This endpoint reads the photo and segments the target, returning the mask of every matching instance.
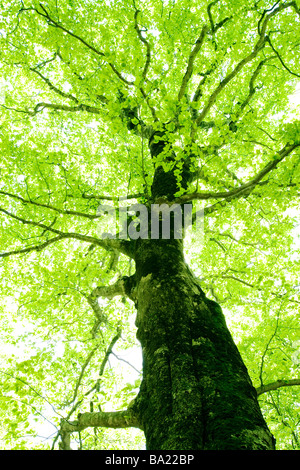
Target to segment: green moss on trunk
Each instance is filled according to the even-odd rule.
[[[181,240],[138,240],[136,248],[137,293],[137,306],[138,310],[136,323],[143,352],[143,380],[138,401],[140,419],[144,428],[148,449],[154,450],[251,449],[273,449],[273,440],[260,411],[255,392],[246,368],[227,328],[223,314],[219,305],[207,299],[200,286],[184,261]]]

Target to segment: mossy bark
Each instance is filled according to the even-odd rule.
[[[269,450],[274,449],[274,442],[260,411],[256,393],[242,359],[228,329],[220,306],[206,297],[199,284],[184,261],[182,240],[146,240],[139,239],[136,243],[136,262],[137,336],[142,345],[143,357],[143,379],[137,403],[138,415],[146,436],[147,449],[152,450]]]
[[[263,418],[257,399],[257,395],[242,359],[228,329],[220,306],[207,298],[185,262],[183,254],[183,241],[175,237],[174,225],[169,239],[136,239],[134,257],[136,265],[134,280],[134,297],[137,309],[137,336],[142,346],[143,358],[143,378],[139,394],[134,405],[134,411],[145,433],[147,450],[274,450],[274,441]],[[166,172],[159,163],[155,168],[151,189],[152,202],[164,198],[172,202],[180,186],[186,189],[192,176],[190,168],[191,155],[187,155],[181,167],[181,185],[175,176],[176,161],[173,149],[163,129],[149,138],[149,149],[154,162],[157,156],[164,153],[164,161],[171,164]]]

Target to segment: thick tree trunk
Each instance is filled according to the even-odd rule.
[[[175,237],[176,229],[173,224],[169,239],[137,239],[135,243],[135,298],[137,309],[137,336],[142,345],[143,359],[143,379],[138,397],[134,406],[137,417],[145,433],[147,450],[274,450],[274,442],[261,413],[256,393],[242,359],[228,329],[220,306],[207,298],[185,262],[183,254],[183,241]],[[172,201],[180,188],[175,173],[176,157],[170,144],[164,160],[170,163],[170,169],[166,171],[160,165],[156,165],[151,189],[152,201],[156,203],[161,200]],[[157,156],[166,150],[167,136],[161,131],[154,134],[149,140],[150,153],[155,162]],[[191,155],[187,155],[181,166],[181,186],[186,189],[191,176],[190,165]]]
[[[184,261],[182,240],[164,240],[138,239],[136,243],[137,318],[138,338],[142,345],[143,357],[143,379],[139,396],[136,403],[139,417],[145,431],[147,450],[237,450],[241,449],[258,450],[274,450],[273,439],[262,416],[257,400],[256,392],[253,387],[246,368],[227,328],[220,306],[206,297],[199,284]]]

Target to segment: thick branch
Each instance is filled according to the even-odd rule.
[[[265,33],[267,24],[270,18],[277,14],[279,12],[287,8],[288,8],[292,7],[300,17],[300,11],[295,1],[292,1],[285,4],[280,4],[277,8],[273,8],[279,3],[282,3],[279,1],[281,0],[277,1],[275,5],[270,8],[271,9],[264,10],[258,23],[258,30],[259,34]],[[269,16],[265,14],[269,12]],[[265,17],[265,19],[263,23],[262,22]],[[261,26],[262,23],[262,28]]]
[[[278,164],[295,149],[300,146],[300,143],[296,143],[292,144],[288,144],[282,149],[278,153],[276,157],[270,161],[263,167],[261,171],[256,174],[251,180],[244,184],[240,186],[229,191],[223,192],[197,192],[189,194],[184,195],[179,198],[175,199],[175,203],[183,203],[191,201],[196,199],[200,200],[217,199],[231,199],[243,196],[250,191],[252,191],[255,187],[268,173],[275,169]]]
[[[95,288],[87,298],[88,300],[93,301],[100,297],[104,297],[110,299],[114,298],[116,296],[127,296],[131,298],[135,297],[134,296],[135,282],[135,275],[129,277],[125,276],[117,280],[114,284],[107,286],[99,286]]]
[[[92,330],[93,337],[96,330],[102,322],[106,320],[106,317],[102,309],[99,304],[98,300],[100,297],[104,297],[110,299],[114,298],[116,296],[126,296],[132,300],[136,302],[136,293],[135,286],[136,288],[135,275],[129,277],[125,276],[120,279],[112,285],[106,286],[99,286],[94,289],[88,296],[83,294],[89,304],[93,310],[95,314],[96,318],[96,322]]]
[[[68,433],[77,432],[87,428],[88,427],[98,427],[121,428],[126,428],[133,427],[137,428],[142,429],[141,425],[133,412],[130,408],[124,411],[110,412],[98,412],[88,413],[79,414],[78,419],[72,422],[62,421],[61,426],[61,431],[64,433]]]
[[[258,66],[257,66],[252,75],[249,82],[249,91],[248,95],[241,105],[240,106],[240,112],[237,117],[239,117],[239,115],[249,103],[256,91],[255,82],[262,68],[267,62],[275,57],[276,56],[271,56],[259,62]]]
[[[259,386],[261,387],[256,388],[257,394],[258,396],[264,393],[275,390],[282,387],[287,387],[296,386],[300,385],[300,379],[293,379],[289,380],[278,380],[274,382],[265,385]]]
[[[111,285],[107,286],[99,286],[93,290],[89,297],[94,298],[104,297],[110,299],[114,298],[115,296],[124,295],[125,295],[124,282],[122,278],[115,283]]]
[[[75,112],[88,112],[94,114],[99,114],[101,113],[101,109],[91,106],[85,104],[81,104],[77,106],[70,106],[41,102],[36,105],[32,113],[33,117],[36,113],[40,112],[45,109],[51,109],[60,111]]]
[[[186,90],[186,88],[191,77],[193,72],[193,69],[194,61],[198,53],[199,52],[204,41],[205,35],[208,29],[208,28],[205,24],[202,29],[199,37],[196,42],[194,47],[190,54],[188,62],[188,65],[184,76],[182,82],[180,90],[178,94],[178,101],[180,101],[184,95]]]
[[[202,78],[199,83],[195,92],[192,102],[198,102],[202,95],[202,89],[208,77],[214,72],[218,65],[218,62],[216,61],[212,64],[211,68],[202,75]],[[199,124],[200,126],[202,125],[200,124]]]
[[[95,297],[91,295],[87,297],[86,298],[86,299],[93,311],[96,317],[96,320],[94,325],[92,329],[92,336],[94,336],[100,324],[106,320],[106,316],[100,306],[98,302],[98,297]]]
[[[245,65],[253,60],[264,46],[266,42],[259,40],[251,54],[250,54],[239,62],[231,73],[230,73],[222,80],[218,86],[211,95],[206,105],[202,111],[199,115],[195,123],[199,126],[206,116],[215,102],[218,96],[228,83],[234,78],[235,78]]]

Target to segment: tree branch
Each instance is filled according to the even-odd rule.
[[[99,344],[94,348],[92,349],[82,367],[81,372],[75,386],[73,397],[70,401],[65,404],[66,406],[72,403],[74,404],[68,414],[65,419],[67,422],[77,408],[82,404],[83,398],[75,403],[75,399],[76,399],[78,391],[80,385],[86,368],[90,362],[93,356],[99,348],[100,344]],[[121,335],[121,328],[118,328],[117,333],[113,338],[110,343],[107,350],[106,349],[105,355],[100,367],[99,376],[94,386],[84,394],[84,398],[85,397],[95,390],[99,392],[100,386],[101,376],[103,375],[104,371],[106,365],[113,348],[116,342],[120,339]]]
[[[142,429],[141,425],[138,421],[136,416],[130,408],[122,411],[112,412],[98,412],[88,413],[79,414],[77,420],[72,422],[64,420],[61,423],[61,431],[64,433],[68,433],[77,432],[87,428],[88,427],[98,427],[121,428],[126,428],[133,427],[137,428]]]
[[[227,17],[215,25],[212,15],[211,11],[212,7],[216,5],[219,1],[220,0],[213,0],[207,7],[207,13],[208,15],[211,28],[211,32],[213,40],[212,41],[216,51],[217,47],[217,44],[215,40],[215,34],[217,31],[219,29],[228,21],[233,18],[231,17]]]
[[[37,103],[32,111],[24,109],[20,109],[6,106],[2,104],[0,106],[6,109],[25,114],[27,114],[33,117],[38,113],[41,112],[45,109],[52,109],[57,111],[76,112],[88,112],[94,114],[101,114],[101,109],[91,106],[83,104],[76,106],[71,106],[49,103],[41,102]]]
[[[110,354],[114,353],[112,351],[114,346],[119,339],[120,339],[122,331],[120,327],[118,327],[117,332],[117,333],[113,338],[110,343],[106,351],[103,359],[101,363],[98,376],[99,376],[96,382],[92,388],[87,392],[86,391],[85,396],[89,395],[89,394],[95,390],[99,393],[100,388],[101,378],[102,377],[107,363],[110,355]],[[73,412],[73,411],[68,414],[68,418],[70,417]]]
[[[200,200],[215,199],[231,199],[243,196],[250,191],[252,191],[255,187],[268,173],[275,169],[278,164],[296,148],[300,146],[300,142],[292,144],[287,144],[284,148],[280,150],[275,158],[271,160],[263,167],[261,171],[256,174],[253,178],[246,183],[238,187],[226,192],[197,192],[189,194],[184,195],[174,200],[175,203],[183,203],[191,201],[196,199]]]
[[[88,297],[85,296],[86,299],[93,311],[96,317],[96,318],[95,322],[91,331],[91,333],[93,337],[95,336],[100,324],[105,321],[106,321],[106,316],[103,312],[98,302],[97,297],[87,296]]]
[[[71,404],[75,402],[77,396],[78,390],[84,375],[84,373],[86,369],[94,355],[96,353],[100,346],[100,344],[97,344],[90,352],[87,357],[83,365],[82,366],[80,374],[78,378],[74,389],[73,396],[70,401],[69,401],[63,404],[66,406]],[[76,407],[80,405],[78,403],[78,405]],[[72,408],[72,412],[74,411]]]
[[[270,18],[279,12],[287,8],[292,7],[300,17],[300,11],[295,1],[292,1],[288,3],[284,4],[284,3],[275,8],[280,2],[281,4],[281,0],[279,0],[269,9],[264,10],[258,23],[258,33],[261,34],[263,28],[264,29],[266,29],[266,24]],[[265,20],[263,24],[263,27],[261,29],[261,22],[262,22],[264,18],[266,19]],[[266,14],[266,13],[271,12],[267,17],[265,18]]]
[[[121,278],[115,283],[111,285],[107,286],[99,286],[95,288],[89,296],[88,298],[93,299],[99,298],[100,297],[104,297],[110,299],[114,298],[116,296],[123,296],[125,295],[125,291],[123,278]]]
[[[136,300],[135,285],[135,275],[129,277],[125,276],[121,278],[115,283],[111,285],[107,286],[99,286],[92,290],[92,291],[89,295],[81,294],[84,296],[94,312],[96,317],[96,322],[92,330],[92,334],[94,337],[95,332],[99,326],[99,324],[106,320],[106,317],[101,308],[98,302],[99,297],[104,297],[110,299],[114,298],[116,296],[126,296],[134,301]]]
[[[219,278],[224,279],[231,279],[235,281],[243,284],[248,287],[252,289],[256,289],[255,288],[259,291],[263,291],[263,288],[259,288],[257,284],[252,284],[241,279],[235,276],[225,274],[227,273],[229,269],[227,269],[224,274],[222,274],[214,276],[209,276],[209,277],[217,279]],[[270,294],[275,297],[280,299],[282,301],[286,300],[287,302],[300,304],[300,302],[294,299],[287,297],[285,298],[286,294],[278,294],[278,293],[274,291],[270,291]],[[215,239],[211,239],[211,240],[216,241]],[[224,249],[223,247],[220,248]]]
[[[53,19],[43,5],[40,2],[40,6],[43,11],[42,12],[35,8],[22,8],[22,11],[26,11],[28,10],[35,11],[39,15],[45,19],[49,25],[57,28],[61,30],[67,34],[81,42],[85,46],[96,54],[106,59],[106,55],[88,42],[80,36],[74,33]],[[108,64],[119,79],[127,85],[132,86],[136,82],[125,79],[112,63],[107,60]]]
[[[237,124],[245,108],[249,103],[254,95],[257,89],[255,86],[255,82],[261,70],[265,63],[274,58],[276,56],[271,56],[259,62],[252,75],[249,82],[249,91],[248,95],[244,100],[239,106],[239,109],[235,113],[235,120],[227,121],[228,126],[230,131],[235,132],[238,130]],[[206,80],[207,76],[206,74],[199,84],[194,96],[193,101],[197,101],[201,96],[201,91],[202,87]],[[215,127],[215,123],[212,121],[201,121],[198,127],[205,129]],[[224,135],[221,142],[218,146],[214,147],[215,150],[221,148],[226,142],[226,135]],[[198,112],[194,109],[192,114],[195,120],[197,119]],[[190,135],[193,136],[195,130],[193,127]]]
[[[284,63],[280,55],[276,49],[274,47],[271,41],[269,36],[268,35],[266,39],[273,51],[276,55],[284,68],[292,75],[296,76],[296,77],[300,78],[300,75],[296,73],[291,71],[288,66]]]
[[[70,450],[70,434],[74,432],[79,432],[88,427],[100,427],[121,428],[136,427],[142,429],[142,428],[134,412],[134,405],[132,401],[127,410],[115,412],[103,412],[79,413],[77,421],[69,422],[70,417],[82,402],[82,399],[74,405],[66,418],[61,421],[60,431],[59,434],[61,438],[60,448],[66,450]],[[100,367],[99,373],[99,377],[96,383],[85,395],[86,396],[95,390],[99,391],[101,376],[103,375],[106,364],[115,344],[121,336],[121,329],[119,328],[116,334],[110,343]],[[99,346],[99,345],[92,350],[84,364],[79,378],[76,385],[71,403],[75,401],[80,383],[81,381],[86,367]]]
[[[29,247],[11,251],[2,253],[0,253],[0,257],[3,258],[18,254],[26,254],[35,251],[39,252],[46,248],[48,246],[56,242],[65,238],[66,237],[60,236],[58,236],[46,241],[46,242],[39,245],[37,245]]]
[[[214,104],[218,96],[228,83],[237,76],[239,72],[243,69],[245,65],[252,61],[264,47],[267,42],[266,30],[269,20],[278,13],[283,10],[292,6],[296,9],[296,10],[299,15],[299,11],[296,6],[295,2],[290,2],[286,4],[282,4],[276,8],[272,10],[269,14],[265,16],[261,26],[258,27],[259,37],[252,51],[248,56],[244,57],[226,77],[222,80],[218,86],[213,92],[209,98],[207,103],[197,118],[196,121],[197,127],[202,122]],[[211,5],[215,4],[213,2]]]
[[[82,103],[77,106],[69,106],[43,102],[36,104],[36,105],[34,109],[31,113],[32,116],[36,115],[37,113],[42,111],[45,109],[51,109],[59,111],[76,112],[88,112],[94,114],[99,114],[101,113],[101,109],[88,105]]]
[[[211,95],[206,105],[202,111],[197,118],[196,123],[198,127],[202,122],[214,104],[218,96],[228,83],[234,78],[235,78],[245,65],[251,61],[257,56],[260,51],[264,46],[265,42],[260,40],[259,40],[251,54],[250,54],[239,62],[231,73],[230,73],[222,80],[218,86]]]
[[[62,30],[62,31],[75,38],[83,44],[88,48],[100,56],[105,57],[105,54],[97,49],[82,38],[76,34],[72,32],[51,18],[49,14],[41,2],[40,6],[43,11],[43,12],[38,11],[36,8],[29,8],[25,9],[25,8],[22,10],[33,10],[39,15],[43,17],[47,20],[48,24]]]
[[[75,421],[62,420],[59,434],[61,438],[60,447],[61,450],[72,450],[70,444],[70,434],[74,432],[79,432],[89,427],[98,428],[96,427],[119,428],[128,428],[133,427],[143,430],[142,426],[139,422],[135,413],[134,412],[131,406],[126,410],[114,412],[89,412],[78,414],[78,419]]]
[[[213,20],[211,11],[212,7],[218,3],[219,1],[220,0],[215,0],[209,4],[207,8],[207,12],[209,19],[212,33],[214,33],[215,29],[214,21]]]
[[[296,386],[300,385],[300,379],[292,379],[288,380],[278,380],[274,382],[265,385],[259,386],[261,387],[256,388],[257,394],[259,396],[264,393],[275,390],[282,387],[287,387]]]
[[[179,93],[178,94],[178,101],[180,101],[184,95],[189,81],[192,75],[193,71],[193,69],[194,61],[198,53],[199,52],[204,41],[205,35],[207,32],[208,28],[205,24],[201,31],[200,35],[197,40],[194,47],[191,52],[188,61],[188,65],[184,76],[182,80],[182,82]]]
[[[121,285],[118,284],[118,280],[117,283],[111,286],[103,286],[95,288],[91,293],[87,296],[83,294],[89,304],[93,310],[95,314],[96,318],[96,324],[91,332],[94,332],[96,326],[98,328],[99,324],[105,320],[106,318],[98,302],[98,298],[103,296],[111,299],[115,296],[120,295],[126,295]]]
[[[212,230],[206,230],[207,233],[213,233],[218,235],[222,237],[227,237],[233,241],[239,244],[252,247],[256,250],[265,255],[265,253],[261,250],[258,247],[259,243],[252,243],[243,241],[239,239],[237,239],[229,233],[220,233],[216,231]]]
[[[111,299],[117,296],[127,296],[133,300],[135,297],[135,289],[136,285],[135,280],[135,276],[133,275],[129,277],[128,276],[124,276],[117,280],[114,284],[107,286],[98,286],[91,292],[87,298],[88,302],[93,302],[100,297],[104,297],[110,299]]]
[[[48,78],[41,74],[41,72],[35,68],[31,67],[28,69],[30,70],[36,74],[47,84],[50,89],[60,96],[67,99],[74,101],[75,103],[79,103],[78,99],[74,96],[68,93],[66,93],[62,91],[54,85],[52,83]]]
[[[247,286],[248,287],[254,288],[256,286],[253,284],[251,284],[243,280],[236,277],[237,276],[229,275],[224,275],[226,274],[222,275],[222,279],[231,279],[241,283]]]
[[[92,236],[86,235],[81,234],[73,232],[63,232],[50,226],[48,226],[40,222],[31,221],[15,215],[4,209],[0,207],[0,211],[6,215],[26,225],[31,225],[35,227],[42,228],[45,232],[49,231],[59,236],[47,242],[41,245],[38,245],[39,251],[49,244],[61,239],[74,239],[89,243],[92,243],[101,247],[109,251],[116,250],[126,255],[126,256],[133,257],[133,247],[131,241],[124,240],[120,240],[111,238],[100,239]],[[22,249],[21,252],[26,252],[33,251],[33,247],[29,247],[31,248]],[[4,253],[0,255],[3,257],[8,256],[8,253]],[[16,253],[10,252],[11,255]],[[20,249],[16,252],[20,253]],[[22,251],[27,250],[29,251]]]
[[[104,214],[90,214],[79,212],[80,211],[65,210],[46,204],[36,202],[31,200],[25,199],[22,197],[15,194],[9,193],[5,191],[0,190],[0,194],[16,199],[20,201],[24,204],[29,204],[48,209],[56,212],[63,215],[72,215],[80,217],[88,218],[89,220],[93,220],[101,217]]]
[[[151,48],[149,42],[143,37],[140,29],[138,25],[137,18],[139,12],[140,14],[140,10],[136,9],[134,17],[135,22],[135,26],[134,26],[138,36],[141,41],[146,47],[147,50],[146,55],[146,60],[143,71],[142,76],[142,80],[139,84],[138,86],[141,93],[146,102],[154,120],[154,121],[158,121],[155,108],[151,105],[148,97],[142,85],[142,83],[146,80],[146,76],[150,65],[151,57]],[[136,133],[137,127],[138,126],[133,126],[131,130],[134,129]],[[143,124],[141,120],[139,120],[139,126]],[[142,134],[143,137],[146,134]]]
[[[255,81],[257,78],[262,68],[267,62],[275,57],[276,56],[271,56],[259,62],[258,66],[257,66],[252,75],[249,82],[249,91],[248,95],[241,105],[240,106],[240,111],[237,116],[238,117],[249,103],[256,91],[257,87],[255,87]]]
[[[137,32],[137,34],[142,43],[145,45],[147,50],[146,55],[146,60],[142,75],[143,81],[146,79],[147,72],[150,65],[151,57],[151,50],[149,42],[142,36],[141,31],[138,25],[137,18],[139,12],[140,14],[140,10],[136,10],[135,13],[134,17],[135,23],[135,29]]]
[[[212,65],[210,69],[208,70],[203,74],[201,74],[202,78],[199,83],[195,92],[192,102],[198,102],[200,98],[202,95],[202,88],[204,85],[207,79],[214,71],[217,67],[218,64],[216,60]]]

